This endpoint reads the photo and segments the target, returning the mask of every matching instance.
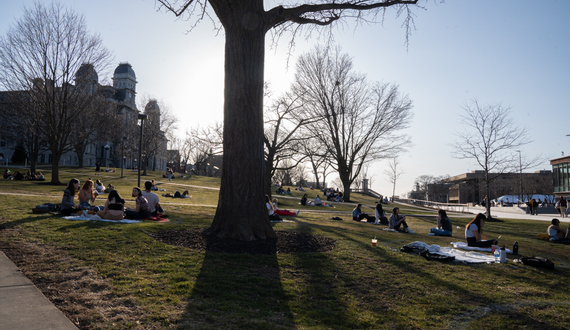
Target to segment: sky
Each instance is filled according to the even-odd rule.
[[[425,9],[415,9],[415,27],[407,44],[405,30],[394,10],[388,10],[383,23],[360,26],[349,25],[338,28],[334,39],[353,59],[355,70],[366,75],[369,81],[395,83],[413,102],[414,118],[406,132],[412,139],[407,152],[400,154],[400,168],[404,171],[396,183],[395,195],[404,196],[413,189],[414,180],[421,175],[455,175],[480,169],[473,160],[453,159],[451,144],[462,129],[460,118],[464,106],[475,100],[482,104],[500,103],[511,110],[513,122],[529,129],[529,142],[521,151],[528,159],[542,154],[544,161],[528,171],[551,170],[550,159],[570,154],[570,127],[570,60],[570,0],[447,0],[443,2],[430,0],[421,2]],[[89,30],[100,35],[104,44],[114,55],[114,61],[110,72],[99,72],[100,82],[110,84],[112,71],[120,62],[130,62],[137,76],[137,99],[154,98],[166,105],[178,117],[180,136],[188,128],[221,122],[223,114],[224,34],[215,30],[212,23],[206,20],[192,28],[193,22],[175,18],[173,14],[158,10],[155,0],[59,0],[65,5],[84,15]],[[322,41],[315,34],[310,38],[296,38],[294,51],[289,56],[288,39],[282,39],[274,49],[267,34],[265,74],[275,97],[287,90],[293,78],[296,59]],[[23,6],[33,6],[33,0],[3,0],[0,14],[0,35],[4,35],[14,21],[21,16]],[[388,167],[388,160],[378,160],[370,165],[368,172],[373,190],[391,196],[393,188],[385,173]],[[278,1],[265,0],[267,10]]]

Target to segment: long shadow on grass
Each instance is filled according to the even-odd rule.
[[[207,252],[189,299],[186,312],[180,320],[179,329],[290,329],[295,327],[292,314],[288,306],[289,298],[286,294],[281,283],[280,272],[277,255],[268,255],[234,254]]]
[[[401,309],[409,309],[411,305],[419,304],[429,301],[437,301],[445,296],[454,305],[464,305],[464,300],[476,305],[497,304],[501,303],[489,295],[472,290],[466,285],[458,284],[440,275],[437,268],[432,267],[435,263],[426,264],[418,257],[417,262],[410,262],[405,254],[380,248],[372,248],[369,243],[358,240],[353,236],[363,234],[358,232],[344,232],[337,229],[323,226],[318,229],[348,241],[351,249],[361,249],[367,251],[361,255],[362,260],[352,260],[353,256],[346,252],[342,255],[344,265],[336,261],[335,267],[338,272],[337,278],[342,279],[342,290],[359,304],[359,308],[376,312],[383,309],[383,314],[389,314],[393,319],[406,325],[405,313],[400,313]],[[426,314],[425,317],[437,316],[437,312],[441,316],[454,312],[446,309],[441,311],[435,311],[431,314]],[[440,267],[456,267],[464,272],[464,265],[444,265]],[[386,306],[394,312],[386,313]],[[386,238],[379,235],[379,242]],[[423,288],[436,288],[432,291]],[[355,274],[354,269],[362,271]],[[374,294],[370,293],[373,288],[376,292]],[[389,319],[379,321],[392,322]],[[408,237],[412,241],[413,237]]]
[[[40,221],[47,219],[48,218],[44,215],[41,215],[37,216],[29,216],[28,218],[24,218],[16,220],[11,220],[0,222],[0,229],[5,228],[11,228],[15,226]]]

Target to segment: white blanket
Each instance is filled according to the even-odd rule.
[[[113,220],[103,219],[97,215],[90,215],[84,216],[86,215],[83,215],[79,216],[69,216],[63,217],[64,219],[71,220],[95,221],[115,222],[120,223],[137,223],[142,221],[136,220],[125,219],[121,220]]]
[[[492,252],[492,250],[491,248],[473,247],[468,246],[466,242],[453,242],[449,243],[452,244],[455,248],[464,250],[477,251],[488,252]],[[504,249],[506,250],[506,253],[512,254],[512,250],[508,249]]]
[[[494,256],[491,256],[475,252],[470,252],[462,251],[449,247],[441,247],[437,245],[427,245],[426,243],[419,241],[415,241],[407,245],[420,248],[427,249],[431,253],[437,254],[445,256],[451,256],[455,257],[455,260],[460,262],[467,263],[491,263],[495,261]]]

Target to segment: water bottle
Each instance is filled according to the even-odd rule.
[[[500,263],[506,263],[506,251],[505,246],[502,246],[500,249]]]
[[[499,263],[500,261],[500,252],[498,247],[496,247],[494,251],[494,253],[495,263]]]
[[[516,242],[514,242],[513,247],[513,255],[518,255],[518,243]]]

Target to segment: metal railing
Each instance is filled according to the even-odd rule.
[[[430,201],[414,199],[397,199],[397,201],[404,203],[426,207],[436,209],[438,210],[441,209],[448,211],[464,213],[469,213],[469,204],[445,203]]]

